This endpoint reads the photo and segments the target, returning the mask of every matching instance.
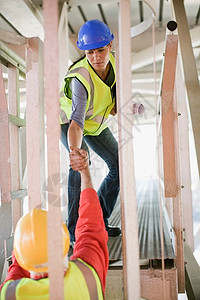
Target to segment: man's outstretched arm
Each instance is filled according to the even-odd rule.
[[[70,259],[80,258],[89,264],[95,269],[98,274],[102,284],[103,291],[105,291],[105,285],[109,259],[107,246],[108,236],[107,232],[105,228],[102,211],[97,193],[93,188],[92,182],[88,165],[88,161],[87,152],[83,150],[79,149],[71,149],[72,151],[70,154],[70,161],[71,167],[75,170],[80,172],[81,176],[81,187],[82,191],[80,196],[79,213],[79,217],[76,226],[75,237],[76,235],[76,241],[73,255]]]

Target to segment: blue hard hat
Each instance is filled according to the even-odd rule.
[[[97,19],[96,19],[85,22],[83,25],[80,29],[78,35],[77,47],[81,50],[87,50],[99,48],[103,47],[109,44],[114,38],[114,36],[107,25],[101,21]]]

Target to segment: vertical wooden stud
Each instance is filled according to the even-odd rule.
[[[47,124],[47,155],[48,185],[48,245],[49,281],[50,279],[50,299],[56,299],[60,300],[64,298],[63,277],[63,256],[62,223],[60,197],[60,171],[60,162],[59,143],[60,135],[59,112],[59,70],[58,47],[58,1],[54,0],[43,0],[44,18],[44,27],[45,31],[44,48],[44,63],[45,85],[45,101]]]
[[[178,35],[167,35],[166,42],[165,56],[164,65],[163,77],[162,88],[162,101],[161,105],[162,109],[162,127],[163,149],[164,178],[165,197],[175,197],[177,193],[176,169],[175,160],[175,152],[174,129],[174,114],[173,105],[174,87],[176,67],[177,52],[178,44]]]
[[[130,114],[130,108],[132,95],[131,76],[131,50],[130,27],[130,0],[121,0],[119,7],[119,74],[120,96],[118,108],[119,120],[120,120],[119,127],[120,136],[119,147],[120,171],[120,197],[123,204],[122,226],[123,242],[125,238],[125,243],[123,243],[123,253],[124,275],[124,285],[125,289],[124,293],[125,299],[140,299],[140,284],[139,261],[138,225],[137,220],[137,210],[134,171],[133,139],[132,138],[132,123],[129,118]]]
[[[15,191],[20,190],[20,180],[19,157],[19,127],[14,124],[9,124],[10,132],[10,146],[11,168],[11,181],[12,191]],[[8,67],[8,93],[9,109],[9,113],[15,116],[19,117],[19,73],[18,69],[10,64]],[[17,222],[21,216],[21,199],[14,199],[12,205],[12,217],[13,229],[14,229],[17,223]]]
[[[0,106],[0,150],[1,148],[0,155],[0,179],[1,195],[1,199],[2,203],[12,202],[11,201],[11,172],[10,168],[11,164],[10,157],[10,151],[9,130],[8,109],[6,96],[4,86],[2,70],[1,63],[0,65],[0,93],[1,97]]]

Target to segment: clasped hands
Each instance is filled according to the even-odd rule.
[[[71,168],[75,171],[79,171],[79,172],[87,168],[88,166],[88,154],[85,150],[73,147],[70,146],[70,151],[69,156],[70,164]]]

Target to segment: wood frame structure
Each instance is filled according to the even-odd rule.
[[[1,199],[2,203],[11,203],[12,211],[12,230],[14,230],[16,224],[21,214],[21,199],[28,194],[22,183],[24,175],[23,171],[21,169],[21,165],[23,162],[23,158],[20,152],[21,143],[20,142],[21,131],[26,124],[25,120],[20,118],[19,89],[19,76],[25,77],[25,63],[21,58],[16,55],[1,41],[0,43],[1,51],[1,64],[7,68],[8,80],[8,97],[6,97],[2,74],[2,66],[1,69],[1,93],[2,97],[1,106],[1,134],[5,136],[1,136],[1,146],[3,150],[1,152],[1,177]],[[23,47],[26,43],[26,38],[22,37],[18,40],[14,34],[9,34],[9,42],[17,43]],[[6,43],[8,39],[6,32],[3,32],[2,38]]]
[[[25,196],[27,196],[27,190],[24,184],[25,170],[24,166],[25,166],[26,157],[24,157],[22,149],[25,145],[22,139],[26,125],[26,121],[20,117],[19,81],[21,80],[20,77],[25,78],[25,62],[8,47],[3,42],[17,44],[23,48],[27,41],[26,38],[17,36],[10,33],[8,35],[6,31],[1,31],[1,38],[0,45],[1,51],[0,55],[1,63],[0,71],[1,83],[1,115],[1,135],[5,135],[1,141],[1,147],[0,178],[1,190],[3,186],[3,195],[1,192],[1,203],[0,205],[5,215],[2,215],[1,224],[7,224],[6,227],[1,226],[1,237],[7,240],[8,238],[8,244],[2,243],[1,246],[5,245],[4,249],[1,248],[1,252],[4,250],[6,255],[8,248],[12,247],[12,238],[9,238],[14,231],[17,222],[21,215],[23,208],[23,201]],[[7,86],[4,87],[3,80],[2,67],[7,71]],[[8,93],[6,96],[6,90],[7,89]],[[8,252],[9,256],[12,252]],[[2,231],[4,227],[4,233]]]
[[[27,119],[27,133],[28,187],[29,209],[36,206],[42,206],[42,185],[45,181],[44,130],[44,118],[45,112],[47,119],[47,153],[48,157],[47,166],[48,175],[47,194],[49,212],[48,216],[49,244],[50,284],[50,299],[63,299],[62,252],[62,241],[59,229],[61,222],[60,185],[55,186],[53,194],[57,198],[52,197],[52,192],[50,184],[54,174],[60,175],[59,140],[60,135],[58,94],[59,84],[59,65],[60,65],[62,76],[66,68],[59,64],[58,51],[63,58],[68,50],[67,40],[63,48],[58,48],[59,40],[61,44],[67,14],[65,2],[60,9],[60,24],[58,28],[58,1],[50,0],[44,0],[45,37],[44,46],[44,61],[42,56],[43,44],[38,38],[20,39],[20,43],[26,45],[27,53],[26,59]],[[124,286],[124,299],[140,299],[140,295],[155,300],[156,289],[155,284],[161,292],[163,288],[163,279],[161,271],[153,270],[139,271],[138,231],[137,222],[137,208],[135,192],[135,181],[133,168],[125,169],[124,165],[134,165],[132,139],[129,140],[132,124],[128,122],[129,107],[123,104],[131,99],[132,95],[131,78],[130,25],[130,0],[121,0],[119,8],[118,72],[119,123],[120,137],[119,143],[120,147],[120,172],[123,244],[123,252],[124,266],[123,270]],[[177,277],[178,281],[179,292],[185,292],[182,212],[181,177],[180,173],[178,123],[177,117],[176,96],[178,100],[180,93],[175,90],[174,83],[176,76],[177,36],[173,35],[167,37],[167,46],[165,56],[166,67],[163,74],[162,107],[162,126],[165,179],[166,197],[173,198],[173,225],[176,235],[176,265],[177,269],[165,270],[166,287],[165,291],[169,294],[177,295]],[[10,62],[8,66],[9,80],[9,114],[8,112],[2,75],[0,79],[0,91],[3,96],[0,109],[2,121],[0,127],[0,141],[5,150],[1,151],[0,162],[4,169],[0,173],[0,180],[4,202],[11,203],[11,199],[16,199],[13,209],[13,228],[21,214],[21,199],[26,193],[21,187],[19,162],[18,157],[19,153],[12,145],[18,145],[19,132],[18,127],[25,126],[25,120],[21,120],[18,111],[18,81],[20,69],[16,64]],[[170,74],[171,80],[171,86],[166,84]],[[43,96],[45,96],[46,110],[44,110]],[[10,158],[17,163],[10,166]],[[193,125],[198,128],[197,119]],[[169,168],[173,159],[173,169]],[[44,95],[44,76],[46,89]],[[190,92],[188,87],[188,95],[192,97]],[[177,7],[174,8],[178,17]],[[67,65],[67,55],[64,63]],[[198,93],[198,86],[194,88]],[[194,242],[190,239],[190,246]],[[169,137],[172,141],[169,146]],[[33,178],[33,173],[38,175]],[[124,140],[128,141],[125,146]],[[43,62],[45,67],[43,73]],[[156,284],[154,278],[158,279]],[[122,75],[126,73],[126,78]],[[196,104],[192,108],[193,112]],[[9,147],[11,141],[11,151]],[[188,236],[192,235],[191,231]],[[169,61],[172,57],[173,61]]]

